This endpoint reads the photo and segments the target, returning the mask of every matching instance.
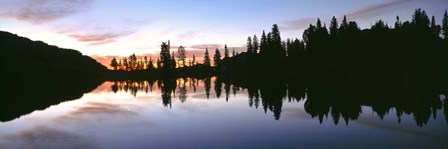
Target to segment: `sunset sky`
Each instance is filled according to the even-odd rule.
[[[399,15],[402,21],[411,20],[413,11],[417,8],[421,8],[427,12],[429,16],[434,15],[439,25],[443,14],[448,7],[448,0],[319,0],[215,0],[80,0],[0,0],[0,30],[11,32],[35,40],[40,40],[53,45],[78,50],[84,54],[92,56],[98,59],[114,56],[127,56],[133,53],[139,55],[158,54],[161,42],[170,40],[174,50],[178,46],[183,45],[193,53],[203,53],[204,48],[214,49],[218,48],[222,49],[225,44],[240,51],[244,50],[247,36],[255,34],[259,35],[264,30],[270,30],[272,24],[278,24],[283,38],[301,38],[303,30],[311,23],[315,23],[318,17],[328,24],[329,20],[333,16],[340,18],[345,14],[349,20],[357,21],[361,28],[370,27],[377,19],[383,19],[391,25],[395,22],[395,16]]]

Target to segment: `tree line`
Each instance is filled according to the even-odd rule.
[[[336,84],[347,83],[356,86],[367,87],[371,85],[392,84],[391,88],[399,86],[439,86],[447,83],[445,76],[448,75],[446,58],[448,54],[448,15],[446,11],[443,16],[441,25],[437,24],[434,16],[430,18],[423,9],[416,9],[410,21],[401,21],[397,15],[396,22],[391,26],[382,20],[377,20],[370,28],[361,29],[355,21],[349,21],[345,15],[340,23],[336,17],[332,17],[329,27],[318,18],[315,24],[310,24],[308,28],[303,32],[302,39],[290,39],[282,40],[278,26],[274,24],[270,32],[263,31],[260,40],[256,35],[247,37],[247,51],[224,61],[225,74],[229,75],[244,72],[251,78],[281,78],[285,76],[299,78],[306,78],[309,84],[319,84],[331,82]]]
[[[254,35],[247,38],[247,51],[240,53],[233,51],[230,56],[229,48],[225,45],[223,55],[219,49],[214,50],[213,58],[208,48],[205,49],[202,63],[197,61],[194,54],[191,60],[186,58],[187,52],[183,46],[178,47],[177,51],[171,50],[170,41],[161,43],[161,50],[158,58],[137,58],[134,54],[126,58],[112,59],[110,66],[117,70],[157,70],[165,75],[177,73],[181,70],[191,73],[184,73],[183,77],[194,74],[203,73],[200,69],[206,69],[213,74],[225,75],[229,78],[236,78],[243,75],[251,79],[275,79],[296,78],[305,79],[308,85],[315,85],[331,83],[358,88],[374,88],[385,84],[389,84],[386,88],[392,89],[397,88],[423,86],[442,86],[448,83],[447,77],[448,73],[445,60],[448,53],[448,17],[446,10],[443,16],[441,25],[437,24],[434,16],[430,18],[424,10],[416,9],[412,16],[412,21],[401,21],[398,15],[394,24],[390,25],[381,20],[376,21],[370,28],[362,29],[358,26],[357,22],[348,20],[345,16],[340,20],[333,16],[328,26],[318,18],[315,24],[311,24],[302,34],[302,39],[297,38],[282,40],[278,25],[274,24],[269,32],[262,31],[261,36]]]
[[[199,64],[210,67],[215,67],[221,64],[222,59],[230,57],[229,49],[226,44],[224,47],[224,57],[222,58],[221,51],[217,48],[214,53],[213,58],[213,64],[212,66],[210,55],[207,47],[205,50],[202,64],[196,60],[196,55],[193,53],[192,58],[187,60],[187,55],[188,53],[184,46],[178,47],[177,51],[171,51],[170,48],[171,48],[170,41],[166,42],[162,42],[161,46],[161,50],[158,58],[157,59],[150,57],[145,56],[141,57],[137,57],[134,53],[128,57],[119,58],[113,57],[109,65],[114,70],[134,71],[135,70],[153,70],[157,69],[164,70],[172,70],[178,68],[187,67],[191,67]],[[233,48],[232,56],[238,54]]]

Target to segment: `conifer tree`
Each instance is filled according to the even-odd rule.
[[[208,49],[207,47],[206,50],[204,54],[204,58],[203,63],[204,65],[208,66],[212,65],[210,63],[210,59]]]

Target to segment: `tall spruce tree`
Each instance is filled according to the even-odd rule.
[[[213,56],[214,62],[214,66],[219,66],[221,62],[221,55],[219,50],[218,47],[215,51],[214,58]]]
[[[170,41],[166,42],[163,42],[161,46],[160,58],[159,59],[161,63],[160,67],[159,68],[165,69],[169,69],[171,67],[171,63],[170,46]]]
[[[247,39],[247,53],[252,53],[253,49],[253,45],[251,44],[253,44],[252,41],[251,37],[249,36]]]
[[[252,50],[254,52],[251,52],[257,54],[258,52],[259,47],[259,43],[258,39],[256,35],[254,35],[253,38],[252,43],[253,41],[252,47],[253,45]]]
[[[443,33],[442,33],[444,37],[444,39],[448,39],[448,13],[446,9],[445,12],[443,16],[442,23],[442,29]]]
[[[330,24],[330,35],[332,39],[337,39],[338,37],[338,24],[337,20],[335,16],[333,16],[333,17]]]
[[[204,58],[203,63],[204,65],[209,66],[211,65],[210,60],[208,49],[207,47],[206,50],[204,54]]]
[[[224,58],[228,58],[229,56],[229,51],[227,45],[225,45],[224,50]]]

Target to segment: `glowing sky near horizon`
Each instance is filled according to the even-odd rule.
[[[78,50],[84,54],[92,56],[127,56],[133,53],[138,55],[147,54],[155,54],[159,52],[161,42],[170,40],[174,47],[182,45],[187,47],[187,50],[201,50],[205,47],[212,49],[217,47],[222,48],[225,43],[230,47],[234,47],[238,50],[244,50],[247,37],[255,34],[259,35],[264,30],[270,30],[272,24],[279,24],[282,38],[301,38],[303,30],[311,23],[315,23],[318,17],[327,23],[332,16],[340,17],[346,14],[349,20],[357,21],[361,28],[366,28],[379,19],[386,20],[389,24],[393,24],[398,14],[403,20],[411,20],[412,12],[417,8],[421,8],[427,12],[429,16],[436,15],[436,21],[440,23],[443,13],[448,6],[447,0],[324,0],[319,1],[311,0],[224,0],[220,1],[202,0],[132,0],[127,1],[119,0],[0,0],[0,30],[11,32],[35,40],[40,40],[56,46]]]

